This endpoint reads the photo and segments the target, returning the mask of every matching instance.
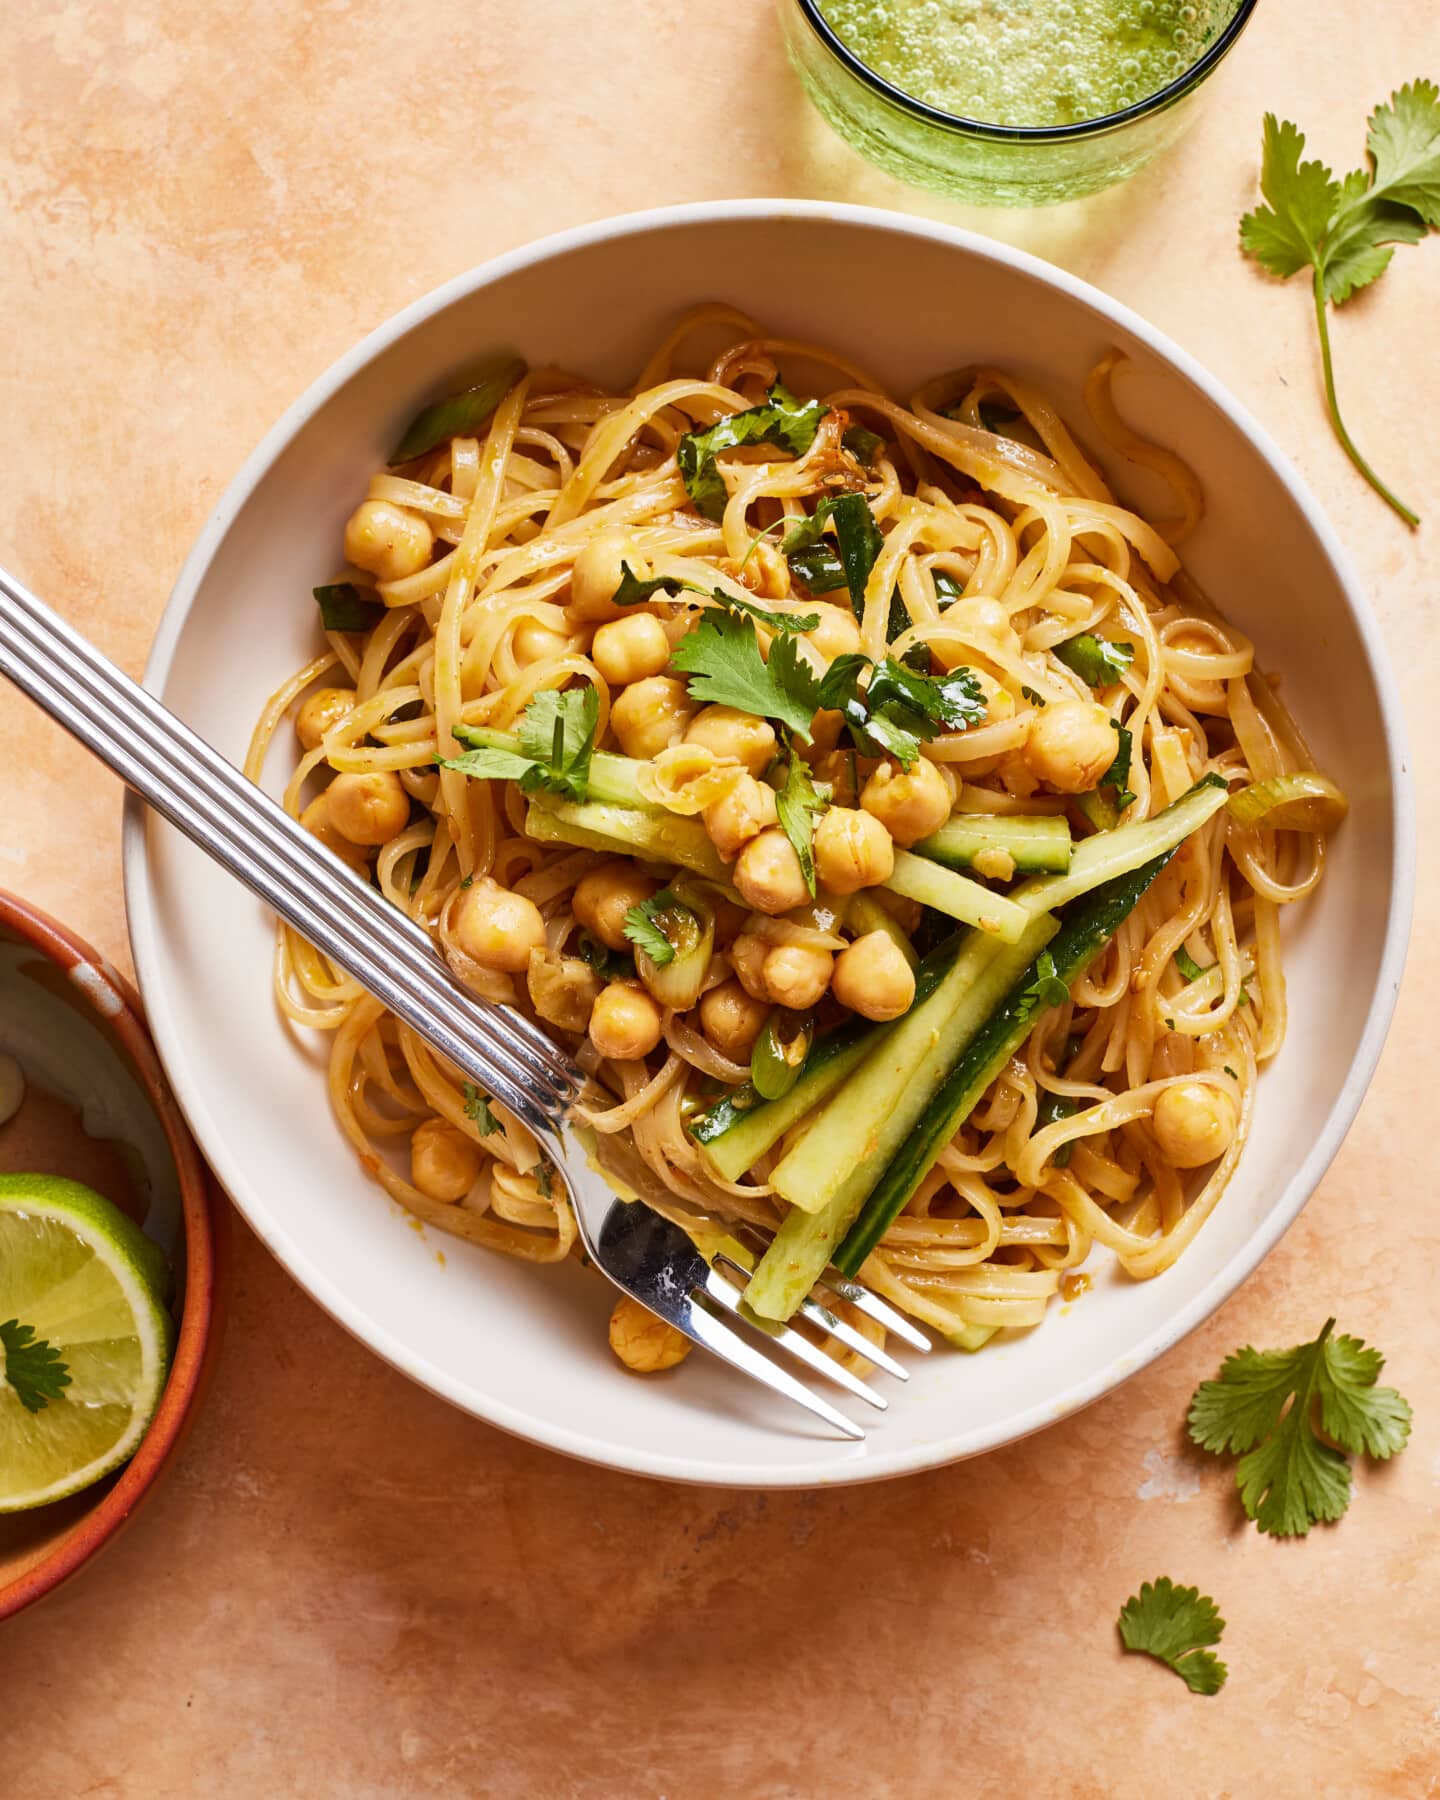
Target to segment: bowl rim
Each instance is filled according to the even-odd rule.
[[[1121,109],[1063,125],[1037,126],[1007,125],[950,112],[903,89],[863,60],[830,22],[819,0],[794,0],[803,20],[823,49],[857,81],[881,101],[940,131],[984,141],[1025,146],[1077,143],[1121,130],[1179,102],[1203,83],[1236,44],[1260,0],[1238,0],[1235,12],[1197,59],[1160,88]]]
[[[82,938],[41,909],[11,893],[0,890],[0,931],[26,942],[64,972],[92,1012],[116,1033],[122,1054],[145,1091],[164,1132],[177,1173],[185,1235],[185,1297],[174,1353],[159,1407],[138,1449],[101,1500],[77,1520],[46,1556],[11,1583],[0,1585],[0,1623],[34,1604],[78,1572],[115,1538],[168,1469],[203,1397],[223,1333],[224,1299],[229,1267],[229,1215],[174,1096],[146,1022],[140,998],[130,982]]]
[[[532,266],[603,241],[713,224],[814,220],[930,240],[1036,280],[1110,319],[1175,369],[1252,441],[1290,495],[1333,568],[1362,643],[1380,699],[1389,779],[1395,865],[1379,971],[1352,1066],[1326,1122],[1263,1224],[1190,1302],[1098,1372],[999,1424],[869,1454],[862,1460],[776,1468],[743,1462],[722,1473],[709,1464],[656,1449],[619,1448],[581,1428],[540,1423],[518,1407],[489,1397],[483,1407],[449,1371],[413,1354],[383,1323],[349,1300],[327,1271],[296,1251],[282,1226],[259,1205],[243,1168],[206,1137],[207,1111],[168,1002],[144,807],[127,796],[123,863],[132,952],[158,1048],[186,1116],[228,1192],[263,1242],[327,1313],[392,1366],[461,1409],[526,1440],[598,1465],[673,1481],[741,1488],[815,1488],[887,1479],[948,1464],[1020,1439],[1087,1406],[1171,1348],[1208,1318],[1250,1274],[1298,1216],[1349,1130],[1376,1066],[1398,995],[1413,903],[1416,857],[1413,786],[1398,691],[1376,620],[1332,526],[1268,431],[1196,359],[1124,304],[1039,257],[961,228],[885,209],[819,201],[761,198],[687,203],[608,217],[545,236],[489,259],[402,308],[329,366],[284,412],[233,477],[182,566],[155,637],[145,672],[146,687],[161,695],[202,581],[219,544],[280,452],[319,409],[365,366],[416,327],[470,294]]]

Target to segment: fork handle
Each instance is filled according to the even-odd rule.
[[[495,1033],[516,1033],[518,1025],[462,988],[434,952],[420,927],[407,920],[143,688],[97,651],[13,577],[0,568],[0,671],[143,799],[462,1071],[537,1133],[553,1129],[550,1113],[542,1107],[534,1068],[507,1069]],[[196,776],[203,767],[213,783],[216,765],[229,777],[222,807],[198,789]],[[325,904],[338,885],[351,911]],[[424,966],[417,962],[415,934],[424,941]],[[359,924],[353,909],[361,895]]]

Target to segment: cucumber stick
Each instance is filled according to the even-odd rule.
[[[1076,844],[1067,872],[1033,878],[1014,891],[1011,898],[1028,910],[1053,911],[1108,882],[1174,850],[1226,805],[1227,785],[1218,775],[1207,775],[1171,805],[1152,817],[1099,833]]]
[[[725,1180],[738,1181],[785,1132],[829,1096],[899,1022],[875,1024],[856,1015],[818,1037],[793,1088],[779,1099],[764,1102],[748,1082],[722,1097],[688,1126],[690,1134],[700,1143],[711,1166]],[[924,1002],[953,966],[965,934],[960,934],[935,948],[916,972],[916,996],[911,1009]]]
[[[527,836],[539,842],[560,842],[618,855],[636,856],[642,860],[675,864],[728,887],[731,874],[699,820],[664,812],[595,802],[579,803],[544,794],[531,796],[525,827]]]
[[[870,1192],[833,1259],[838,1269],[854,1276],[1011,1056],[1018,1050],[1044,1009],[1036,964],[1024,968],[979,1030],[974,1032],[917,1121]],[[1047,948],[1057,976],[1069,985],[1075,981],[1098,955],[1174,853],[1174,846],[1153,859],[1105,884],[1072,912]]]
[[[933,1101],[948,1072],[1020,974],[1056,932],[1058,923],[1047,915],[1031,923],[1018,945],[1004,946],[978,932],[967,938],[950,972],[925,1001],[913,1007],[855,1070],[772,1174],[772,1184],[792,1205],[746,1290],[746,1301],[760,1317],[788,1318],[820,1276],[875,1183]]]
[[[914,845],[916,852],[952,869],[969,868],[988,853],[1009,857],[1015,872],[1063,872],[1069,869],[1074,845],[1067,820],[1061,815],[1018,815],[955,814],[933,834]]]
[[[1013,900],[926,857],[896,847],[893,872],[883,885],[890,890],[979,929],[1007,944],[1017,942],[1027,926],[1027,911]]]

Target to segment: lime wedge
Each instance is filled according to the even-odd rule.
[[[169,1277],[162,1253],[111,1202],[79,1183],[48,1176],[0,1175],[0,1514],[36,1507],[77,1492],[116,1468],[135,1452],[158,1405],[169,1365],[174,1330],[162,1299]]]

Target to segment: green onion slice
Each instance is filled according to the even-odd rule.
[[[804,1066],[814,1039],[814,1026],[809,1016],[782,1008],[773,1013],[757,1039],[751,1056],[751,1084],[766,1101],[780,1099],[794,1086]]]

